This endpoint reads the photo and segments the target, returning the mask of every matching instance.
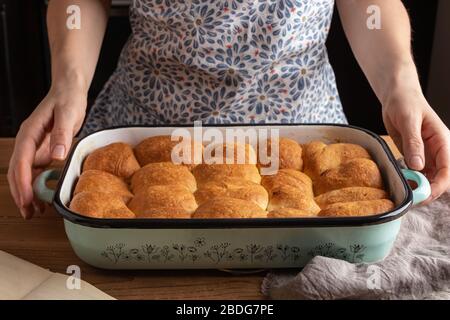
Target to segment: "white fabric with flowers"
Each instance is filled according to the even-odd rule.
[[[329,63],[325,44],[333,12],[334,0],[134,0],[130,8],[131,35],[121,54],[117,68],[98,97],[88,116],[84,128],[84,133],[111,126],[141,124],[191,124],[197,120],[211,124],[246,123],[310,123],[315,122],[346,123],[336,86],[334,73]]]

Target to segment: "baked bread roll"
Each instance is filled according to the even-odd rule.
[[[352,159],[360,158],[369,159],[371,158],[368,152],[362,147],[356,144],[344,143],[336,143],[327,145],[320,141],[313,141],[304,145],[303,146],[303,150],[304,172],[314,180],[327,170],[335,168],[344,163]]]
[[[227,177],[222,180],[214,181],[205,183],[202,187],[195,192],[195,197],[198,204],[199,205],[211,199],[218,197],[229,197],[253,202],[259,206],[264,210],[267,208],[268,202],[268,194],[265,188],[259,184],[250,181]]]
[[[204,163],[209,164],[251,164],[255,165],[257,162],[257,158],[256,153],[253,147],[249,144],[243,144],[235,142],[236,143],[215,144],[211,144],[204,148],[205,154]],[[217,151],[221,149],[222,155],[220,155]],[[211,161],[215,160],[215,162]]]
[[[187,167],[182,165],[178,165],[168,162],[161,162],[159,163],[149,163],[137,171],[131,178],[131,185],[132,191],[136,194],[150,186],[159,185],[180,185],[186,187],[191,192],[195,192],[197,185],[194,177]]]
[[[314,189],[315,195],[320,195],[326,192],[347,187],[369,187],[383,189],[383,181],[378,166],[372,160],[361,158],[357,159],[353,159],[348,161],[336,168],[330,169],[322,173],[319,178],[318,177],[314,184]]]
[[[94,192],[110,193],[118,196],[122,198],[126,204],[133,196],[133,195],[128,188],[128,185],[120,178],[116,176],[105,171],[95,170],[88,170],[81,173],[73,193],[75,195],[83,191]]]
[[[94,192],[84,191],[76,194],[70,203],[70,209],[78,214],[94,218],[134,218],[135,216],[133,212],[129,210],[122,198],[114,194],[110,193]]]
[[[368,200],[387,199],[388,195],[386,191],[379,189],[367,187],[348,187],[327,192],[320,195],[315,198],[316,203],[323,209],[324,208],[331,204],[341,202],[347,202]]]
[[[158,208],[151,207],[147,208],[138,208],[136,212],[136,218],[155,219],[191,219],[191,212],[188,211],[181,207],[177,207],[163,208],[165,207]]]
[[[320,207],[315,203],[314,199],[301,190],[294,187],[288,186],[280,186],[271,190],[269,203],[266,211],[271,211],[286,208],[298,209],[302,210],[306,213],[312,215],[316,215],[320,211]]]
[[[267,217],[270,218],[290,218],[309,217],[313,217],[317,216],[315,214],[311,214],[311,212],[306,210],[291,208],[278,208],[280,209],[273,210],[268,213]]]
[[[261,185],[265,187],[270,193],[274,189],[278,188],[282,186],[288,186],[296,188],[302,191],[306,195],[312,198],[313,196],[313,189],[312,180],[305,174],[299,171],[291,169],[279,169],[276,175],[272,175],[262,176]]]
[[[377,200],[369,200],[361,201],[347,202],[335,203],[328,206],[320,211],[319,216],[325,217],[329,217],[358,216],[362,216],[380,214],[392,210],[394,206],[393,202],[387,199],[379,199]]]
[[[195,152],[199,151],[198,158],[200,163],[202,159],[203,147],[202,143],[191,140],[184,140],[180,138],[173,142],[170,135],[162,135],[160,136],[156,136],[150,137],[140,142],[134,149],[135,155],[142,167],[150,163],[165,162],[172,162],[172,152],[173,148],[180,144],[182,141],[191,142],[191,155],[189,161],[183,163],[190,169],[195,168],[194,158]],[[182,150],[180,150],[179,155],[183,156]]]
[[[278,142],[279,169],[285,169],[302,170],[303,165],[302,154],[302,147],[295,141],[291,139],[282,137],[276,140],[272,139],[267,139],[267,151],[266,155],[271,158],[272,152],[272,144]],[[261,160],[260,157],[258,163],[259,167],[270,167],[270,164],[261,164]]]
[[[197,204],[193,195],[187,188],[179,185],[159,185],[157,186],[150,186],[136,194],[133,199],[129,202],[128,206],[135,214],[137,218],[189,218],[192,213],[196,210]]]
[[[261,177],[257,168],[256,165],[246,164],[236,164],[232,165],[226,164],[214,164],[210,165],[204,164],[199,164],[191,171],[196,179],[198,188],[210,181],[220,181],[227,177],[238,178],[242,180],[247,180],[259,184],[261,180]]]
[[[119,142],[120,143],[113,143],[97,149],[87,156],[83,164],[83,171],[92,170],[98,170],[105,171],[117,176],[124,178],[128,178],[136,171],[140,168],[139,164],[134,155],[132,148],[128,144]]]
[[[266,218],[268,213],[264,210],[253,202],[244,200],[226,197],[218,197],[205,202],[199,206],[192,216],[192,218]]]

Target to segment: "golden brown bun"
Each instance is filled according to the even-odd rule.
[[[304,172],[314,180],[327,170],[335,168],[344,163],[352,159],[361,158],[369,159],[371,158],[368,152],[362,147],[356,144],[342,143],[338,143],[326,145],[326,144],[320,141],[313,141],[304,145],[303,146],[303,150]]]
[[[301,190],[308,196],[313,197],[313,188],[311,179],[305,174],[299,171],[291,169],[281,169],[274,175],[270,175],[262,176],[261,184],[270,192],[274,189],[283,186],[289,186],[294,187]]]
[[[137,208],[136,214],[136,218],[141,218],[164,219],[187,219],[191,218],[191,212],[186,210],[181,207],[159,208],[155,208],[149,207],[151,208]]]
[[[97,149],[88,155],[83,164],[83,171],[92,170],[98,170],[105,171],[123,178],[128,178],[136,171],[140,168],[139,164],[134,155],[132,148],[128,144],[119,142],[120,143],[113,143]]]
[[[120,178],[107,172],[98,170],[89,170],[82,172],[79,178],[74,191],[74,195],[84,191],[93,192],[111,193],[121,197],[126,204],[133,196],[133,195],[128,188],[128,185]]]
[[[313,217],[317,216],[315,214],[311,214],[311,212],[306,210],[291,208],[278,208],[280,209],[273,210],[268,213],[267,217],[270,218],[287,218],[306,217]]]
[[[237,164],[233,165],[223,164],[216,164],[210,165],[204,164],[200,164],[195,167],[192,172],[196,179],[199,188],[206,183],[212,181],[218,181],[222,180],[226,177],[231,177],[251,181],[255,183],[260,183],[261,177],[257,168],[256,165],[246,164]]]
[[[136,172],[131,179],[131,187],[134,193],[136,194],[150,186],[157,185],[180,185],[186,187],[190,192],[194,192],[197,188],[196,182],[194,177],[187,167],[182,165],[178,165],[168,162],[162,162],[158,163],[149,163]]]
[[[192,218],[263,218],[267,217],[266,211],[262,209],[257,205],[253,202],[244,200],[226,197],[218,197],[213,199],[206,202],[199,206],[192,216]]]
[[[302,170],[303,165],[302,154],[302,149],[300,145],[295,141],[291,139],[280,137],[279,140],[279,169],[285,169]],[[267,156],[270,158],[272,150],[272,143],[277,141],[269,138],[267,141]],[[259,162],[259,167],[269,167],[271,164],[264,164],[264,165]]]
[[[204,163],[215,164],[213,163],[224,164],[253,164],[253,165],[257,163],[257,158],[256,153],[253,147],[249,144],[243,144],[235,142],[235,143],[212,144],[208,145],[205,149],[205,156]],[[215,152],[221,149],[223,155]],[[212,162],[212,160],[217,158],[216,162]],[[209,160],[209,153],[211,153],[211,157]]]
[[[387,199],[388,195],[386,191],[380,189],[367,187],[348,187],[327,192],[320,195],[315,198],[316,203],[323,209],[324,208],[331,204],[341,202],[348,202],[368,200]]]
[[[314,182],[314,190],[316,196],[330,191],[347,187],[371,187],[381,189],[383,189],[383,181],[378,166],[372,160],[361,158],[350,160],[336,168],[330,169],[322,173],[320,177]]]
[[[378,214],[386,212],[393,209],[394,205],[392,201],[385,199],[379,199],[377,200],[373,200],[359,201],[349,202],[335,203],[328,206],[324,209],[320,211],[319,216],[326,217],[330,217],[334,216],[338,217],[342,216],[362,216]]]
[[[186,217],[196,210],[197,204],[193,195],[187,188],[179,185],[166,185],[164,186],[150,186],[136,194],[133,199],[129,202],[128,206],[135,214],[137,218],[146,217],[154,217],[177,218]]]
[[[76,194],[73,198],[70,204],[70,209],[79,214],[94,218],[133,218],[135,217],[134,213],[130,211],[121,197],[110,193],[92,192],[85,191]]]
[[[311,215],[316,215],[320,211],[320,207],[315,203],[314,199],[300,189],[294,187],[288,186],[281,186],[271,190],[269,204],[267,209],[269,212],[275,210],[283,208],[287,208],[300,209]]]
[[[222,180],[205,183],[200,189],[195,192],[195,197],[199,205],[211,199],[218,197],[227,197],[251,201],[255,203],[265,210],[268,204],[268,194],[265,188],[260,185],[253,182],[234,178],[227,177]]]
[[[182,140],[181,138],[173,142],[170,135],[162,135],[160,136],[156,136],[150,137],[140,142],[134,149],[135,154],[137,159],[142,167],[149,163],[166,162],[172,162],[172,149],[182,141],[188,141],[186,140]],[[203,145],[199,142],[191,140],[191,158],[189,162],[184,164],[190,169],[195,168],[194,159],[194,155],[197,150],[203,154]],[[200,153],[199,158],[200,162],[202,158]]]

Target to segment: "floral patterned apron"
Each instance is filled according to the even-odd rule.
[[[84,134],[109,126],[140,124],[191,124],[197,120],[207,123],[309,123],[316,122],[343,123],[347,122],[340,103],[333,71],[329,63],[325,44],[333,12],[334,0],[134,0],[130,7],[131,35],[121,54],[117,68],[106,84],[90,111],[83,129]]]

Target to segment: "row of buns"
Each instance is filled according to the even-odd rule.
[[[88,155],[83,164],[82,172],[76,185],[70,207],[74,211],[84,215],[99,218],[263,218],[331,216],[357,216],[386,212],[394,207],[385,190],[379,169],[366,150],[360,146],[346,143],[327,144],[317,141],[302,145],[288,138],[279,138],[279,169],[275,175],[260,175],[261,165],[251,144],[235,145],[234,152],[227,153],[224,146],[223,157],[237,158],[236,146],[243,148],[246,164],[192,164],[178,165],[171,162],[171,151],[177,143],[168,136],[158,136],[145,139],[134,148],[124,143],[114,143],[98,149]],[[192,141],[192,149],[203,150],[201,144]],[[269,154],[272,141],[268,141]]]

